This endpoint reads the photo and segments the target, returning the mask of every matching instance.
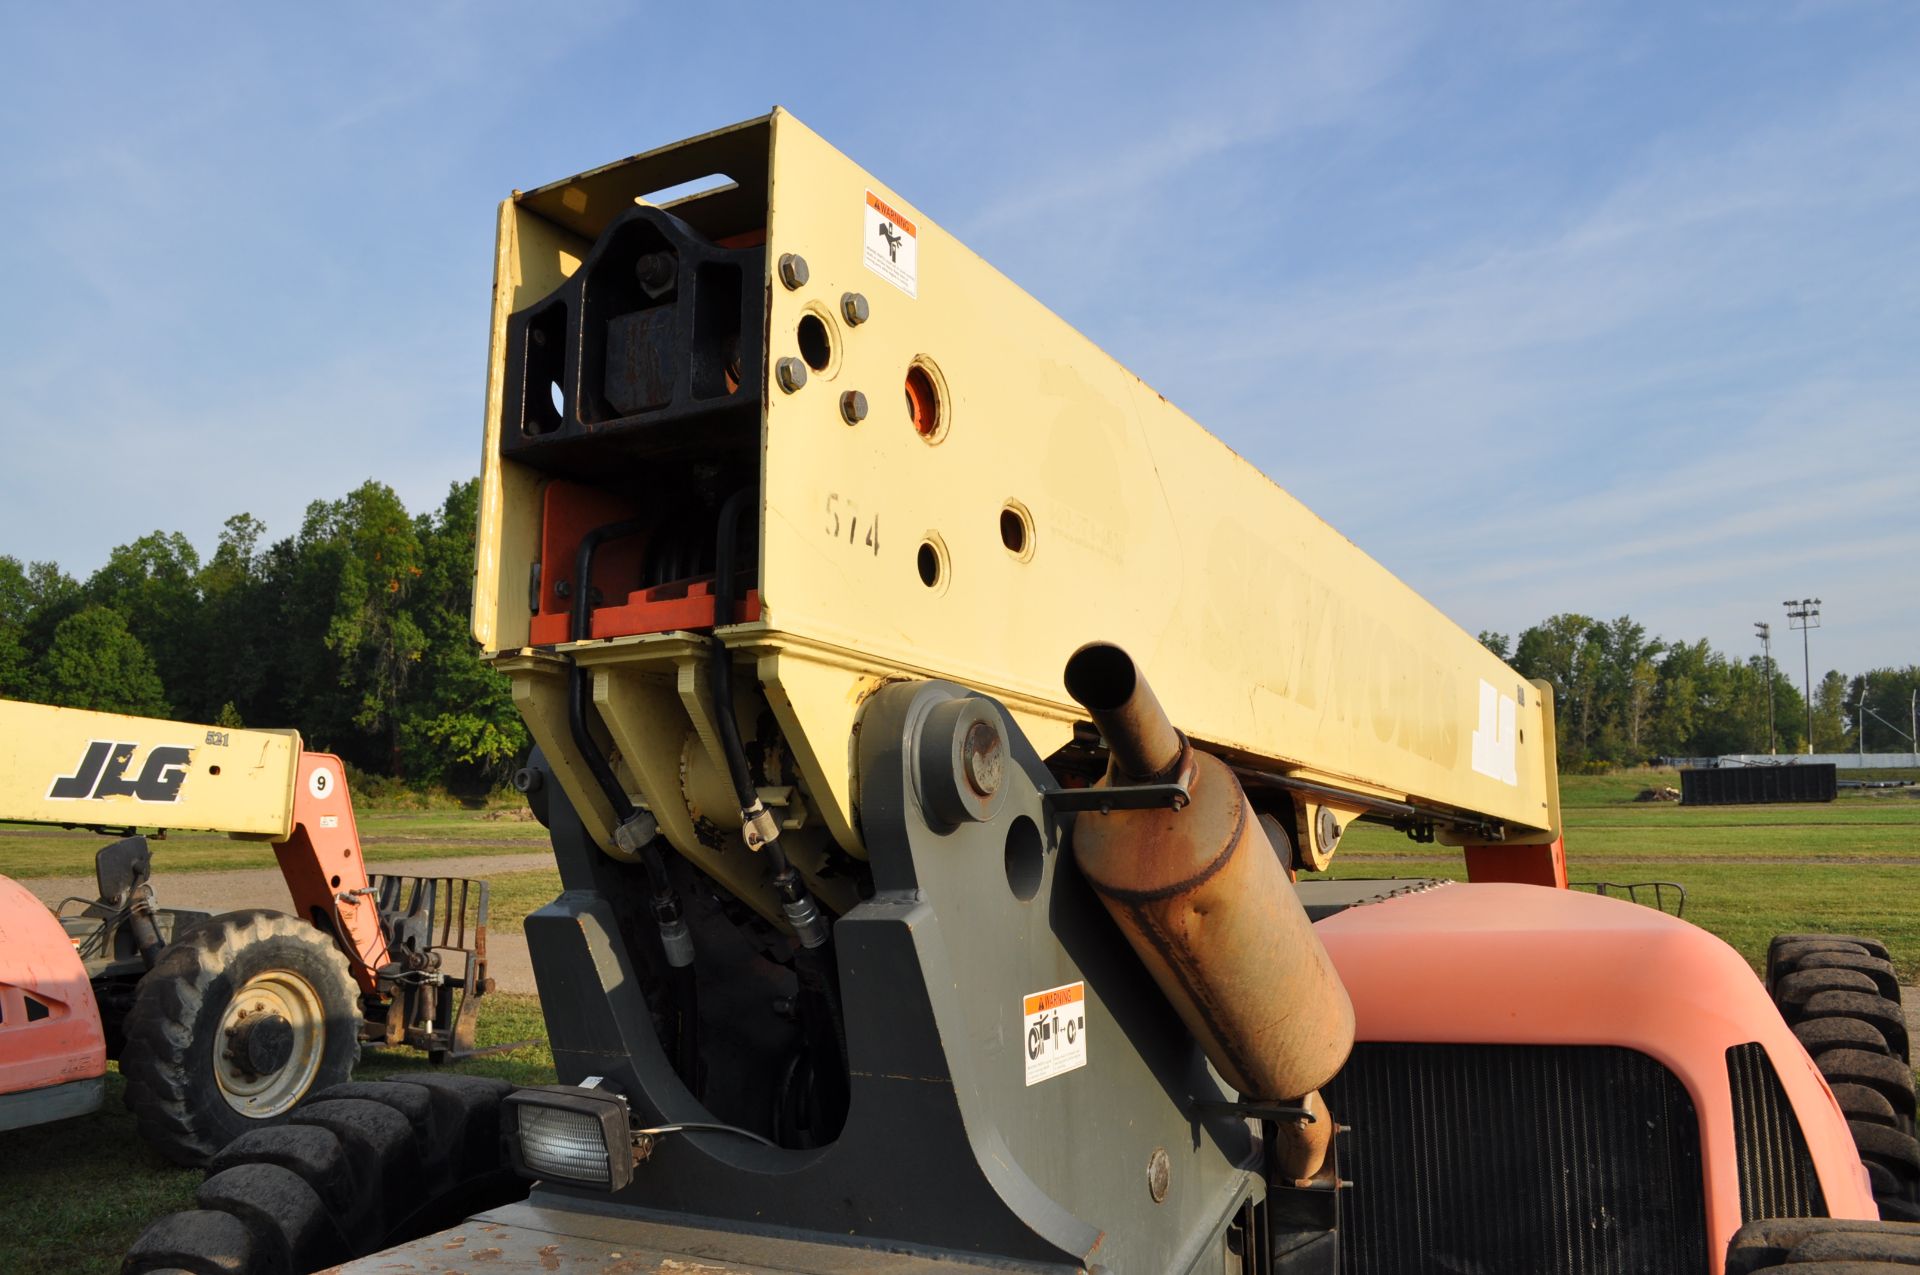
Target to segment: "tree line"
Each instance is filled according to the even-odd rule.
[[[182,533],[157,531],[113,550],[105,564],[82,583],[49,562],[24,563],[0,554],[0,695],[61,705],[237,726],[298,728],[309,748],[336,753],[361,771],[466,790],[499,782],[529,743],[505,679],[482,665],[469,630],[478,480],[455,484],[437,510],[412,516],[389,486],[370,480],[339,500],[312,502],[296,535],[266,545],[264,524],[247,513],[228,518],[212,555],[204,561]]]
[[[1565,612],[1521,632],[1516,640],[1497,632],[1480,632],[1480,641],[1526,677],[1544,679],[1554,686],[1559,764],[1564,768],[1592,770],[1665,758],[1769,752],[1769,679],[1774,750],[1784,755],[1807,751],[1807,698],[1775,660],[1770,667],[1760,653],[1741,659],[1715,650],[1706,639],[1670,641],[1651,635],[1628,615],[1607,622]],[[1850,675],[1830,669],[1813,689],[1812,752],[1826,753],[1857,751],[1864,720],[1866,751],[1910,752],[1909,698],[1920,685],[1920,664]]]
[[[265,525],[247,513],[228,518],[212,555],[204,561],[182,533],[157,531],[120,547],[83,583],[52,564],[0,556],[0,696],[220,725],[298,728],[312,748],[337,753],[363,772],[461,788],[498,782],[529,744],[505,679],[480,663],[469,629],[478,480],[455,483],[438,509],[412,516],[389,486],[370,480],[340,499],[311,503],[296,535],[265,545]],[[1606,622],[1572,613],[1553,616],[1517,635],[1481,632],[1481,642],[1524,675],[1554,685],[1559,759],[1570,770],[1634,764],[1660,757],[1768,751],[1768,673],[1759,654],[1737,659],[1698,641],[1664,641],[1627,616]],[[1814,689],[1813,740],[1817,752],[1853,751],[1864,719],[1868,751],[1907,751],[1908,698],[1920,684],[1920,665],[1825,675]],[[1774,748],[1784,755],[1805,750],[1807,716],[1801,691],[1776,662],[1771,671]]]

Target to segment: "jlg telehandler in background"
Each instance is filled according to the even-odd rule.
[[[560,1080],[487,1106],[530,1198],[343,1268],[350,1271],[1164,1272],[1718,1272],[1920,1242],[1877,1218],[1912,1216],[1920,1181],[1907,1043],[1886,951],[1868,940],[1800,938],[1775,944],[1770,991],[1722,941],[1659,911],[1566,889],[1549,687],[1526,681],[1274,484],[788,114],[781,112],[511,197],[500,209],[474,627],[540,745],[520,782],[551,834],[564,891],[525,925]],[[429,1097],[399,1084],[326,1094],[224,1155],[192,1210],[157,1221],[127,1258],[128,1272],[304,1270],[364,1251],[351,1212],[394,1179],[384,1160],[329,1173],[374,1121],[439,1138]],[[1471,882],[1315,880],[1356,818],[1461,849]],[[719,174],[727,180],[662,206],[652,193]]]
[[[107,1059],[117,1059],[127,1081],[126,1100],[147,1139],[179,1164],[200,1164],[246,1130],[280,1122],[309,1092],[348,1080],[364,1041],[414,1046],[441,1060],[471,1052],[478,1002],[486,990],[486,884],[468,880],[367,874],[342,764],[333,756],[303,751],[296,732],[228,729],[0,700],[0,820],[124,832],[96,855],[97,899],[68,901],[55,916],[20,884],[0,876],[0,1131],[85,1113],[101,1103]],[[292,893],[290,913],[255,909],[214,915],[160,907],[150,883],[152,846],[141,830],[211,830],[270,845]]]

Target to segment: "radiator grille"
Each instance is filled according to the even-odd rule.
[[[1807,1142],[1776,1073],[1763,1047],[1756,1042],[1728,1048],[1727,1059],[1732,1098],[1742,1220],[1776,1217],[1826,1217],[1827,1210]]]
[[[1423,1272],[1496,1275],[1524,1271],[1587,1275],[1698,1272],[1707,1266],[1704,1205],[1697,1122],[1691,1101],[1677,1078],[1648,1056],[1624,1048],[1362,1043],[1325,1094],[1336,1119],[1350,1129],[1339,1139],[1341,1176],[1353,1183],[1342,1220],[1344,1270],[1351,1275]]]

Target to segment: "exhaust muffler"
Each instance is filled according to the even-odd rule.
[[[1278,1178],[1304,1184],[1321,1172],[1334,1125],[1317,1090],[1337,1073],[1352,1049],[1355,1027],[1351,1001],[1237,779],[1224,762],[1194,749],[1174,727],[1132,660],[1118,645],[1095,643],[1079,648],[1065,666],[1066,689],[1088,712],[1107,742],[1110,769],[1101,784],[1110,786],[1187,780],[1191,800],[1181,809],[1123,809],[1079,815],[1072,840],[1079,868],[1221,1075],[1247,1100],[1304,1106],[1316,1117],[1277,1126]]]

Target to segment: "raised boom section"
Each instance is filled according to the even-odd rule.
[[[864,700],[891,679],[942,678],[977,688],[1003,702],[1043,754],[1073,747],[1084,714],[1067,698],[1059,672],[1076,646],[1098,637],[1127,646],[1196,744],[1240,767],[1256,804],[1289,825],[1302,864],[1319,866],[1348,819],[1371,814],[1458,844],[1553,842],[1559,828],[1550,699],[1300,503],[925,216],[783,111],[508,198],[500,207],[474,633],[514,686],[533,733],[600,844],[617,856],[618,786],[677,848],[770,916],[759,863],[745,853],[707,666],[718,589],[722,638],[736,668],[732,713],[755,767],[751,778],[806,878],[836,908],[853,897],[835,857],[864,855],[855,819],[855,738]],[[655,192],[713,174],[726,184],[656,207]],[[737,549],[719,561],[720,522],[737,519]]]
[[[0,820],[82,827],[212,830],[276,841],[286,839],[293,827],[295,768],[301,756],[301,740],[296,732],[248,730],[160,720],[0,699]]]

